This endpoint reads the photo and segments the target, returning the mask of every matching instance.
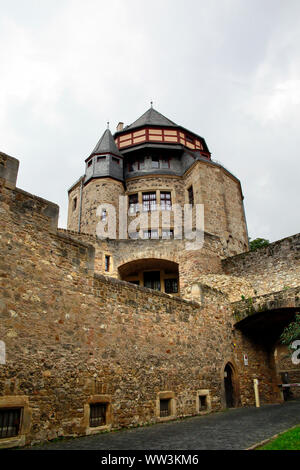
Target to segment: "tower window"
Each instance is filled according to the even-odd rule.
[[[110,268],[110,257],[109,255],[105,255],[105,271],[108,272],[109,272]]]
[[[101,216],[101,221],[105,222],[107,219],[107,211],[106,209],[102,209]]]
[[[162,239],[168,239],[173,238],[174,234],[174,230],[173,229],[167,230],[169,229],[162,229]]]
[[[194,205],[194,199],[193,188],[191,185],[188,189],[188,196],[189,204]]]
[[[161,192],[160,195],[161,206],[161,210],[170,210],[172,209],[171,194],[170,192]]]
[[[132,214],[136,213],[138,209],[138,194],[131,194],[133,195],[129,195],[129,213]]]
[[[120,164],[120,160],[114,157],[112,157],[112,161],[117,164],[119,165]]]
[[[160,238],[158,236],[158,230],[156,229],[152,230],[144,230],[143,233],[143,238],[146,239],[156,239]]]
[[[73,200],[73,211],[75,211],[77,207],[77,198],[76,196]]]
[[[159,158],[157,157],[152,157],[152,168],[159,168]]]
[[[90,167],[91,167],[91,166],[93,162],[92,158],[91,161],[90,159],[87,166]]]
[[[97,159],[97,163],[102,161],[106,160],[106,156],[98,156]]]
[[[168,159],[162,159],[161,164],[161,168],[170,168],[170,160]]]
[[[156,193],[154,192],[150,192],[152,193],[144,193],[142,194],[143,206],[143,211],[155,211],[156,209]]]

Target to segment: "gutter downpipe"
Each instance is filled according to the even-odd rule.
[[[78,232],[80,233],[81,224],[81,220],[82,204],[82,198],[83,188],[83,184],[84,176],[81,181],[80,192],[80,198],[79,211],[78,228]]]

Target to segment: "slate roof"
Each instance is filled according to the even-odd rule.
[[[153,108],[151,106],[151,108],[147,110],[144,114],[133,123],[130,125],[126,126],[123,130],[130,130],[136,128],[142,127],[148,125],[156,126],[179,127],[178,125],[164,116]]]
[[[116,145],[115,141],[110,130],[111,129],[106,129],[106,130],[98,142],[96,146],[92,152],[91,155],[95,154],[110,153],[122,157],[122,155],[118,149]]]

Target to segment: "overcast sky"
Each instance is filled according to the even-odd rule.
[[[67,207],[67,190],[84,172],[84,162],[105,130],[107,120],[113,133],[119,121],[130,124],[148,109],[153,99],[155,108],[170,119],[204,137],[213,157],[239,178],[242,184],[250,238],[262,237],[273,241],[299,232],[300,108],[300,0],[30,0],[0,0],[0,150],[21,160],[17,186],[60,205],[60,227],[66,227]]]

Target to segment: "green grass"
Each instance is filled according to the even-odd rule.
[[[300,450],[300,426],[291,429],[281,434],[273,440],[259,448],[256,450]]]

